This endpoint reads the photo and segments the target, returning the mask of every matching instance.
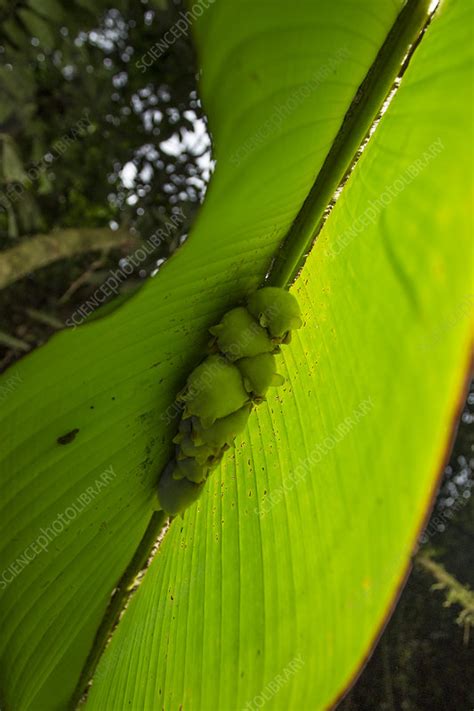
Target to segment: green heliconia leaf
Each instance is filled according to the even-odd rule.
[[[282,354],[288,384],[256,410],[232,457],[227,455],[204,495],[168,533],[99,666],[86,707],[87,711],[106,711],[119,708],[210,709],[326,709],[354,676],[386,617],[403,578],[443,462],[468,367],[472,305],[472,227],[469,204],[472,187],[471,114],[459,114],[458,99],[472,91],[472,6],[467,2],[445,2],[417,50],[397,94],[359,162],[293,288],[302,306],[305,324]]]
[[[368,649],[405,568],[447,441],[467,359],[468,335],[466,317],[435,338],[466,288],[467,239],[465,197],[469,182],[464,120],[448,97],[466,94],[469,44],[458,35],[469,30],[466,18],[448,21],[454,11],[448,3],[420,45],[400,91],[344,191],[296,285],[306,323],[278,359],[287,382],[252,415],[247,430],[210,481],[200,502],[173,524],[100,665],[88,704],[93,708],[238,708],[265,691],[277,675],[286,682],[269,699],[274,708],[322,707],[341,691]],[[70,328],[8,370],[1,379],[0,694],[3,708],[63,710],[68,705],[113,590],[137,548],[156,505],[156,482],[169,458],[178,422],[174,399],[206,348],[208,327],[261,283],[275,254],[323,168],[348,109],[396,19],[403,1],[340,0],[336,16],[332,0],[312,1],[219,0],[203,12],[196,28],[204,99],[215,143],[216,172],[189,240],[147,285],[114,313],[74,329],[92,307],[88,305],[69,319]],[[368,184],[374,202],[390,180],[424,152],[440,136],[445,148],[336,258],[328,253],[366,207]],[[406,126],[393,131],[389,126],[397,104]],[[440,72],[451,56],[459,58],[452,75]],[[369,128],[374,106],[360,113]],[[115,274],[108,281],[109,291],[125,275]],[[421,84],[405,99],[410,81]],[[464,2],[455,5],[456,13],[466,12]],[[381,158],[371,166],[378,145]],[[341,177],[348,164],[340,158]]]

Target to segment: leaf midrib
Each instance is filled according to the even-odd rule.
[[[411,58],[424,29],[430,20],[429,10],[432,0],[409,0],[398,16],[354,97],[345,115],[340,128],[310,191],[273,260],[268,272],[266,283],[274,286],[287,287],[294,281],[301,270],[308,254],[327,217],[327,211],[331,204],[335,193],[351,170],[356,161],[357,154],[392,88],[395,80]]]

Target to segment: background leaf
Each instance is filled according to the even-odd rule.
[[[6,136],[2,136],[2,161],[1,165],[2,173],[2,177],[5,182],[23,181],[26,177],[23,165],[16,149],[14,142]]]

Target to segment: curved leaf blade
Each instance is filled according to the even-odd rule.
[[[227,457],[200,501],[185,514],[184,522],[175,521],[102,660],[87,703],[88,711],[123,708],[256,708],[264,703],[270,709],[327,708],[350,682],[384,621],[405,572],[445,456],[466,375],[472,338],[472,216],[469,208],[472,182],[471,114],[459,115],[457,98],[472,92],[472,8],[468,2],[445,2],[414,56],[399,91],[358,164],[294,286],[304,309],[306,324],[283,355],[289,386],[258,409],[236,448],[235,457]],[[384,195],[380,209],[373,202]]]
[[[344,0],[337,22],[332,15],[332,2],[301,4],[301,15],[285,3],[247,3],[253,22],[248,24],[243,6],[225,0],[207,10],[198,26],[203,50],[203,98],[210,113],[219,167],[190,240],[149,285],[111,316],[58,336],[3,375],[2,384],[17,375],[21,384],[11,392],[0,414],[2,439],[1,488],[2,535],[1,574],[25,556],[42,532],[80,498],[110,466],[117,476],[53,541],[47,552],[35,553],[1,588],[1,688],[5,705],[23,709],[53,704],[63,708],[74,687],[111,593],[141,539],[153,509],[156,478],[168,458],[174,422],[165,416],[179,388],[205,347],[206,329],[223,311],[260,283],[271,259],[306,196],[353,97],[402,5],[396,0],[381,5],[375,0],[366,0],[357,4]],[[290,102],[282,124],[259,139],[268,115]],[[258,134],[258,144],[239,162],[234,159],[238,146]],[[279,37],[262,43],[261,35],[270,19]],[[238,102],[228,100],[233,81],[239,88]],[[298,92],[311,81],[316,84],[308,97]],[[349,49],[329,65],[340,44]],[[59,444],[58,440],[78,429],[74,439]],[[217,76],[229,47],[224,76]],[[277,67],[267,60],[278,55]],[[238,55],[242,42],[249,50]],[[221,33],[223,24],[233,32]]]

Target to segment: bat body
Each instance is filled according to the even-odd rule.
[[[211,353],[189,374],[185,386],[176,398],[182,407],[182,416],[174,442],[176,446],[175,456],[160,475],[157,492],[160,508],[173,516],[181,513],[197,499],[203,489],[206,479],[232,445],[236,436],[244,430],[253,407],[264,401],[268,388],[281,385],[285,380],[276,370],[275,354],[280,353],[280,345],[290,343],[291,330],[301,327],[303,323],[297,299],[286,290],[275,287],[265,287],[253,293],[247,300],[246,305],[233,308],[224,315],[219,324],[209,329],[213,337],[210,346]]]

